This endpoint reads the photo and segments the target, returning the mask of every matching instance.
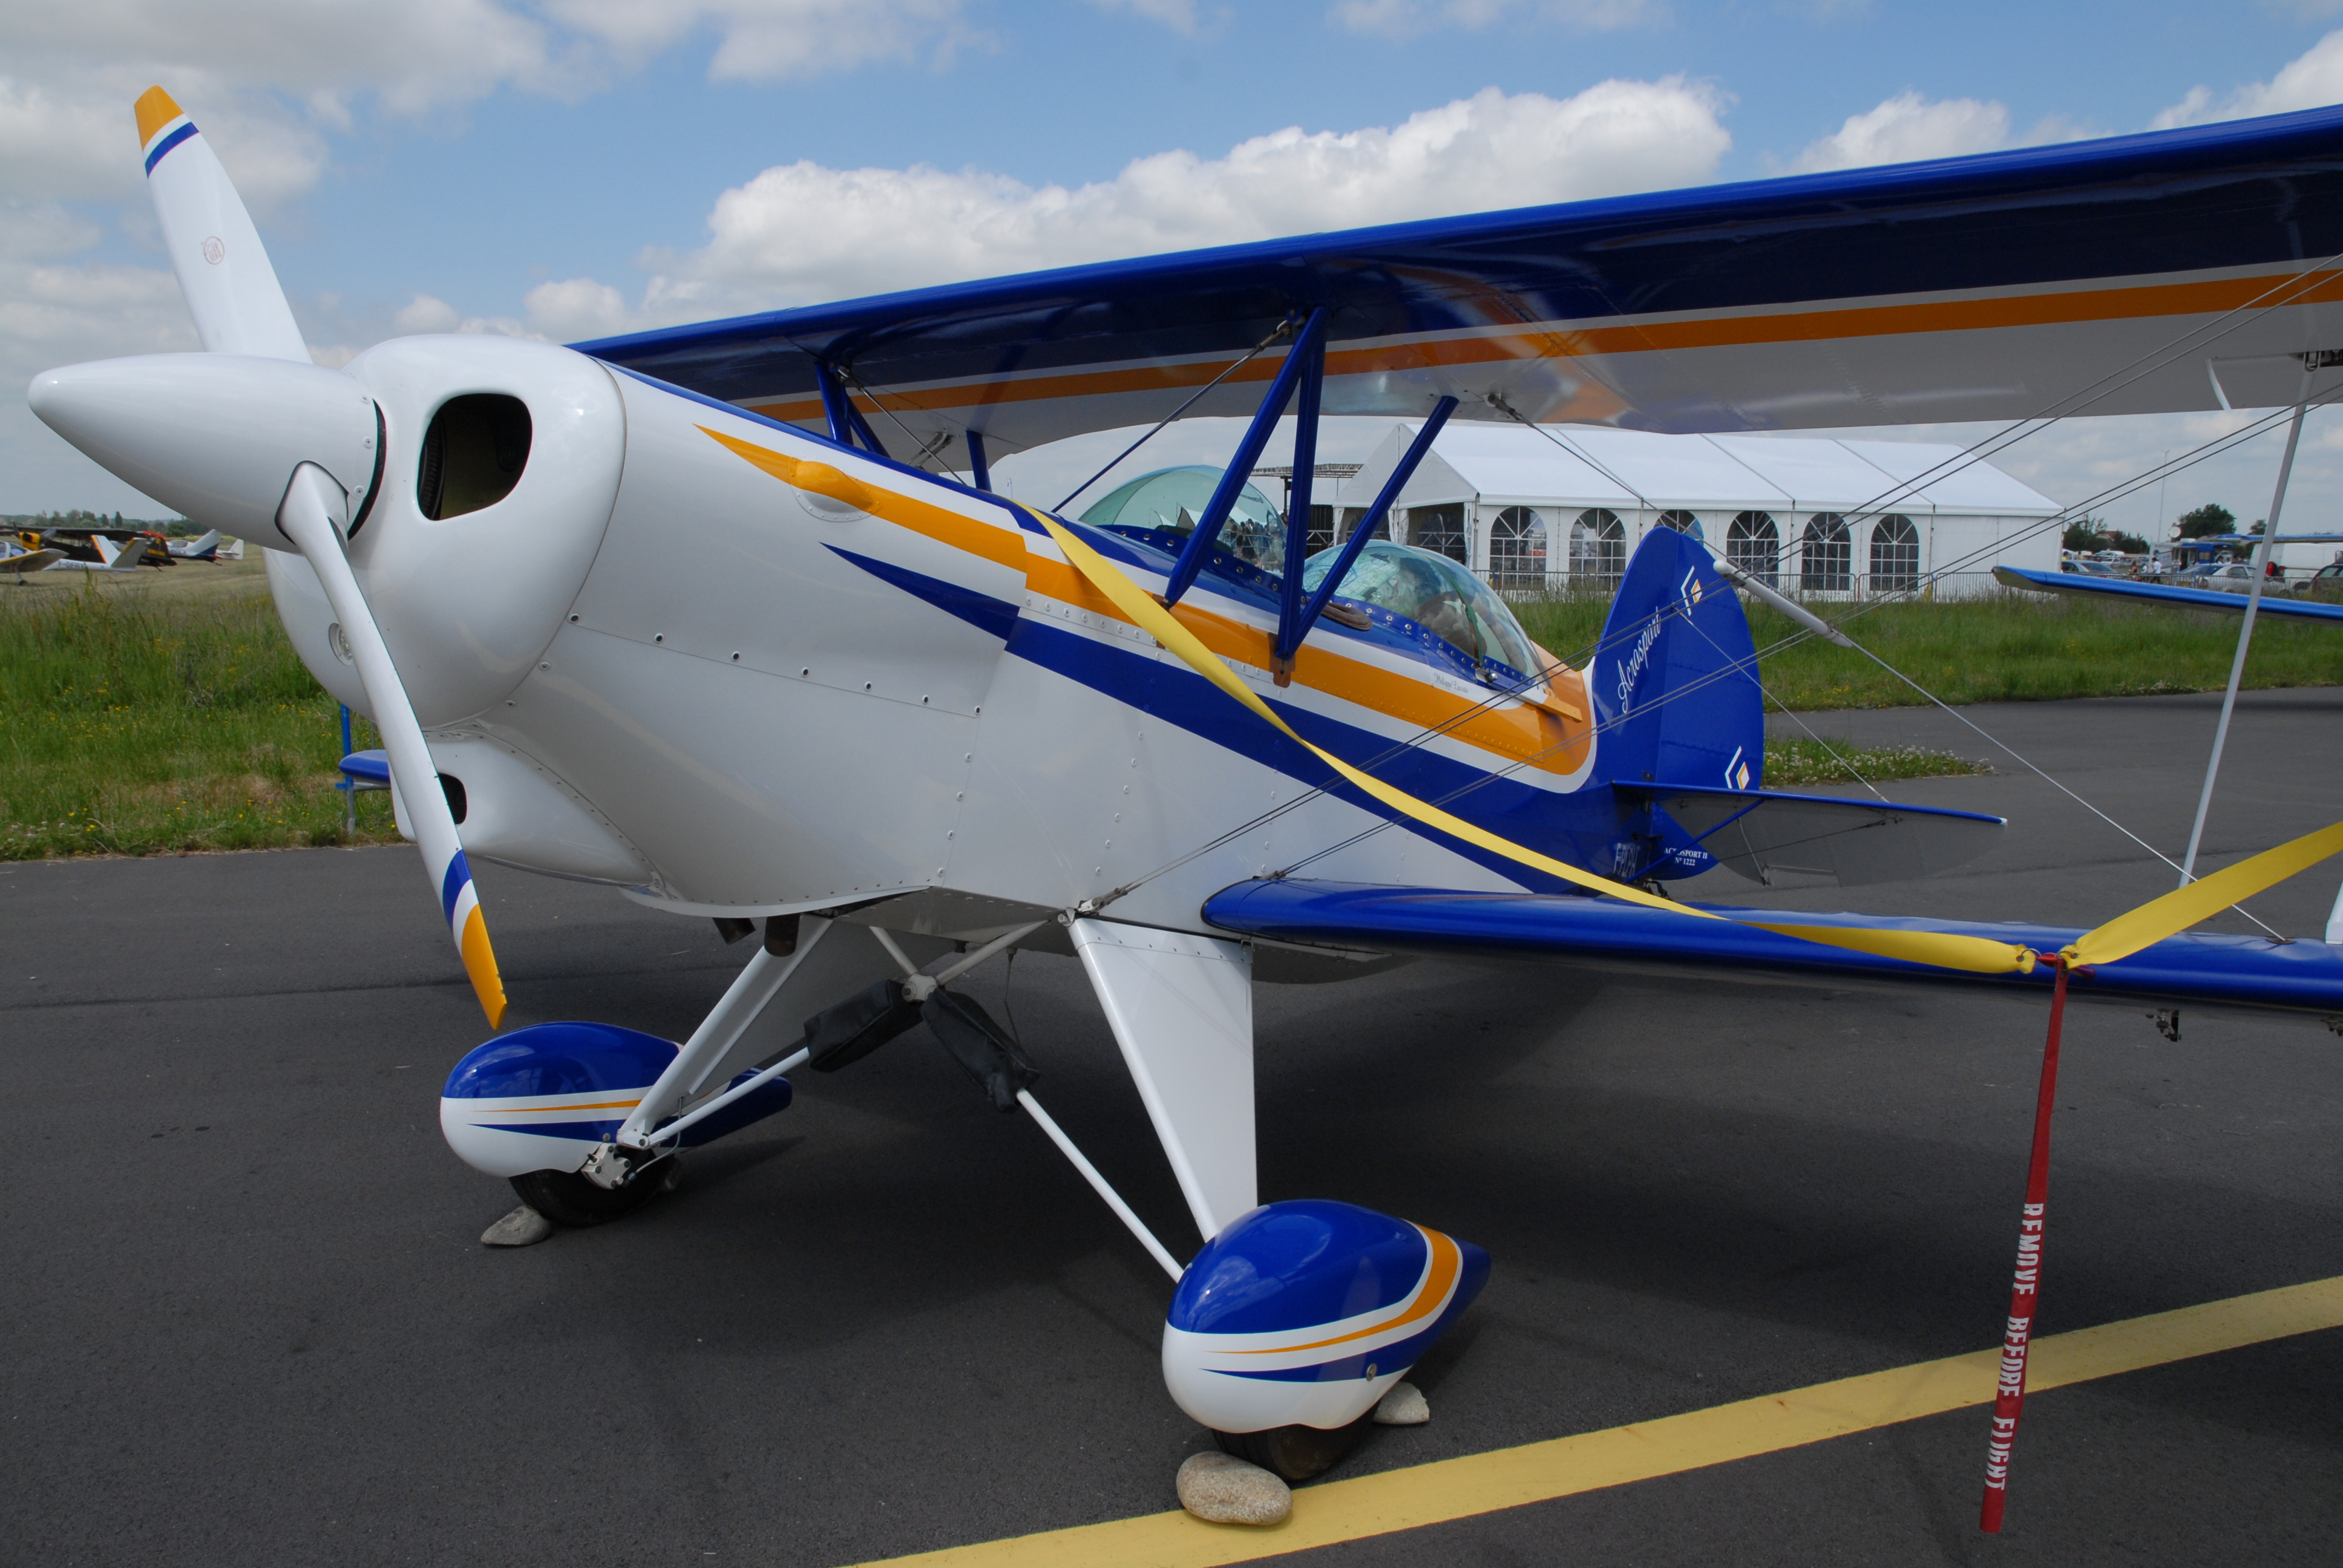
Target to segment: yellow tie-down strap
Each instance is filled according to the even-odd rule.
[[[1521,846],[1376,779],[1305,739],[1153,598],[1052,518],[1021,507],[1046,530],[1073,566],[1132,620],[1207,679],[1336,771],[1347,782],[1408,818],[1464,842],[1599,893],[1680,916],[1715,920],[1728,919],[1610,879]],[[2036,956],[2026,946],[1950,933],[1821,927],[1751,921],[1742,923],[1809,941],[1942,968],[1987,974],[2031,971]]]

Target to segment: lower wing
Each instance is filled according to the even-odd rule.
[[[2179,588],[2065,573],[2049,573],[1997,566],[1994,575],[2004,586],[2015,588],[2242,615],[2248,602],[2247,594]],[[2343,624],[2343,606],[2301,602],[2282,590],[2266,591],[2260,601],[2259,615],[2333,625]]]
[[[2047,993],[2054,979],[2047,964],[2025,974],[1979,975],[1870,954],[1763,929],[1755,920],[1857,930],[1921,930],[1973,936],[2056,952],[2083,934],[2068,928],[1696,906],[1730,918],[1715,920],[1625,905],[1606,899],[1335,883],[1287,879],[1238,882],[1205,902],[1204,920],[1225,931],[1281,942],[1434,956],[1537,961],[1613,972],[1896,987],[1916,984]],[[2163,940],[2119,960],[2078,970],[2069,984],[2073,1000],[2276,1010],[2343,1019],[2343,950],[2321,941],[2191,933]]]

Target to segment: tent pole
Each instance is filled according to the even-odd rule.
[[[2194,879],[2193,866],[2198,851],[2265,583],[2268,562],[2271,555],[2307,407],[2299,403],[2294,410],[2268,514],[2252,557],[2252,576],[2247,602],[2179,881],[2183,888]]]

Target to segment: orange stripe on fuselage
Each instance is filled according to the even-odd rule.
[[[1242,1354],[1283,1354],[1324,1348],[1386,1332],[1421,1320],[1443,1306],[1461,1267],[1461,1249],[1444,1234],[1416,1226],[1426,1240],[1430,1255],[1427,1277],[1422,1290],[1406,1312],[1383,1322],[1329,1339],[1308,1343],[1228,1352]]]
[[[1484,709],[1461,719],[1477,702],[1393,671],[1307,643],[1298,651],[1293,678],[1301,685],[1426,729],[1443,729],[1457,740],[1557,776],[1569,776],[1584,765],[1590,731],[1584,721],[1584,696],[1580,672],[1556,663],[1545,672],[1556,713],[1528,700],[1508,709]],[[794,487],[827,496],[939,542],[1024,571],[1029,589],[1128,626],[1130,618],[1063,561],[1027,551],[1022,536],[894,491],[874,488],[822,462],[796,458],[700,426],[704,433],[755,467]],[[1256,668],[1267,668],[1272,657],[1272,633],[1184,603],[1172,612],[1219,656]]]
[[[1765,312],[1689,319],[1503,332],[1327,352],[1325,372],[1329,378],[1522,360],[1807,342],[1910,334],[1968,331],[2182,316],[2343,301],[2343,272],[2316,272],[1957,300]],[[1232,357],[1168,365],[1130,366],[887,392],[899,409],[922,411],[1201,387],[1228,370]],[[783,423],[819,418],[823,412],[818,395],[742,405]],[[1232,383],[1267,382],[1283,361],[1264,356],[1231,374]],[[878,401],[866,396],[857,401],[875,408]],[[1588,417],[1574,405],[1569,417]]]
[[[1585,729],[1526,701],[1510,709],[1484,709],[1458,723],[1457,719],[1476,703],[1423,681],[1306,643],[1297,652],[1293,678],[1299,684],[1427,729],[1452,726],[1447,733],[1469,744],[1524,762],[1546,773],[1567,776],[1584,765],[1586,738]],[[1171,612],[1220,658],[1260,668],[1269,668],[1273,656],[1272,633],[1182,602]],[[1068,564],[1036,554],[1029,557],[1028,583],[1031,589],[1123,625],[1133,623]],[[1579,673],[1564,666],[1550,675],[1560,705],[1583,720],[1584,697]]]

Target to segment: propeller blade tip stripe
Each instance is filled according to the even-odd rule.
[[[142,148],[153,140],[157,131],[173,120],[180,117],[184,112],[172,97],[159,85],[151,86],[136,102],[135,109]]]
[[[468,863],[462,851],[459,848],[452,856],[444,872],[442,888],[443,917],[453,926],[456,922],[457,907],[464,890],[471,882]]]
[[[508,1004],[483,916],[476,902],[468,912],[459,940],[460,957],[492,1030],[499,1028]]]
[[[196,134],[196,128],[191,121],[180,125],[177,129],[163,138],[147,156],[145,163],[145,172],[151,176],[155,167],[169,152]]]

